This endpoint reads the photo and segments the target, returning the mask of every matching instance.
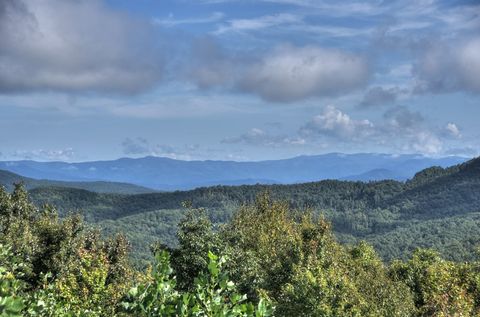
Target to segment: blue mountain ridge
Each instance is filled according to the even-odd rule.
[[[453,156],[434,158],[413,154],[398,155],[367,153],[351,154],[332,153],[323,155],[307,156],[300,156],[287,159],[245,162],[208,160],[204,161],[187,161],[177,160],[161,157],[123,158],[115,160],[72,163],[64,162],[40,162],[27,160],[19,161],[6,161],[0,162],[0,169],[9,171],[29,178],[63,181],[104,181],[130,183],[159,190],[183,190],[206,186],[219,185],[236,185],[262,183],[267,184],[286,184],[316,181],[327,179],[359,180],[366,181],[385,179],[404,180],[413,176],[416,172],[431,166],[437,166],[446,167],[464,162],[468,158]]]

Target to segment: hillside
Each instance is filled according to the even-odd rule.
[[[18,175],[8,171],[0,170],[0,186],[4,186],[9,191],[13,189],[13,184],[22,182],[28,190],[40,187],[53,187],[68,188],[81,189],[99,193],[113,193],[134,194],[155,192],[155,190],[140,186],[126,183],[100,181],[88,182],[75,182],[59,181],[40,179],[35,179]]]
[[[152,241],[152,235],[171,245],[175,244],[174,229],[176,224],[182,216],[181,208],[182,202],[190,202],[194,208],[206,208],[215,223],[224,223],[241,204],[252,202],[259,193],[268,191],[274,199],[286,200],[294,208],[302,210],[309,209],[316,214],[322,214],[333,223],[333,228],[339,240],[345,242],[353,242],[364,239],[373,244],[379,251],[383,258],[388,260],[406,255],[417,246],[438,248],[446,257],[454,259],[464,259],[472,256],[474,248],[480,244],[480,217],[480,159],[476,159],[450,168],[433,167],[420,172],[407,182],[389,180],[364,183],[333,180],[290,185],[255,185],[206,187],[193,190],[132,195],[94,193],[83,190],[53,187],[32,189],[30,194],[37,204],[49,203],[58,206],[61,212],[72,210],[82,210],[87,220],[101,225],[109,232],[125,231],[137,248],[144,241]],[[476,233],[465,236],[463,232]],[[142,251],[146,251],[146,246],[141,246]]]
[[[287,159],[251,162],[219,161],[183,161],[160,157],[126,158],[110,161],[99,161],[76,163],[54,162],[17,161],[0,162],[0,168],[28,177],[39,179],[50,179],[62,181],[104,181],[129,183],[159,190],[186,190],[201,187],[220,185],[269,184],[288,184],[309,182],[330,179],[360,180],[365,181],[388,179],[403,180],[413,177],[416,172],[431,166],[438,166],[445,167],[465,162],[465,158],[457,157],[431,158],[419,155],[397,155],[365,153],[361,154],[350,154],[332,153],[315,156],[301,156]]]

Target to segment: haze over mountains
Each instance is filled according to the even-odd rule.
[[[97,161],[76,163],[58,162],[40,162],[27,160],[19,161],[6,161],[0,162],[0,169],[9,171],[27,177],[35,179],[44,179],[68,182],[86,182],[99,181],[129,183],[157,190],[184,190],[199,187],[218,185],[271,184],[286,184],[316,181],[327,179],[356,180],[365,181],[391,179],[403,181],[414,176],[416,172],[431,166],[447,167],[464,162],[466,158],[454,156],[438,158],[432,158],[418,155],[363,154],[348,154],[332,153],[323,155],[309,156],[300,156],[288,159],[252,162],[218,161],[183,161],[160,157],[126,158],[109,161]]]

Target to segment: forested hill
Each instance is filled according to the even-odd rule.
[[[83,210],[87,220],[101,224],[109,232],[125,230],[136,248],[146,250],[145,243],[157,238],[174,245],[175,226],[182,214],[182,202],[191,202],[192,206],[208,208],[213,222],[225,222],[240,204],[252,202],[259,193],[268,191],[274,199],[287,200],[295,209],[312,209],[316,213],[325,215],[331,221],[338,238],[344,242],[353,242],[359,239],[365,239],[374,245],[385,259],[407,256],[416,246],[436,248],[450,258],[459,260],[471,257],[476,246],[480,244],[480,173],[480,159],[476,159],[450,168],[433,167],[417,173],[414,178],[406,182],[393,181],[380,181],[367,183],[331,180],[291,185],[266,185],[218,186],[185,191],[131,195],[93,193],[83,190],[53,187],[32,189],[31,196],[38,204],[51,203],[59,207],[61,211],[72,210]]]
[[[125,183],[101,181],[77,182],[60,181],[40,179],[35,179],[23,176],[4,170],[0,170],[0,186],[4,186],[9,191],[13,189],[13,184],[22,182],[27,189],[31,189],[39,187],[54,187],[71,188],[82,189],[100,193],[115,193],[134,194],[155,192],[155,190],[141,186]]]

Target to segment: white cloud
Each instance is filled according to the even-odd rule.
[[[412,150],[418,153],[428,154],[432,155],[440,153],[443,147],[443,143],[438,137],[427,131],[421,131],[417,133],[411,138],[411,142],[405,143],[404,148],[407,152]]]
[[[445,127],[445,131],[448,137],[449,136],[455,138],[461,138],[462,136],[462,135],[459,129],[455,123],[448,123]]]
[[[70,161],[75,158],[76,152],[71,148],[65,148],[67,149],[46,150],[48,149],[25,150],[18,150],[13,153],[12,156],[17,158],[29,160],[53,161]]]
[[[465,91],[480,94],[480,54],[480,38],[478,37],[463,41],[454,41],[448,44],[444,43],[436,43],[426,50],[423,56],[419,61],[414,69],[418,81],[416,89],[417,92],[423,92],[446,93],[454,91]]]
[[[308,0],[262,0],[266,2],[271,2],[285,4],[290,4],[315,9],[319,11],[327,13],[332,16],[340,16],[363,15],[369,16],[381,13],[384,9],[380,6],[373,3],[368,3],[356,1],[344,1],[340,2],[336,1]]]
[[[240,82],[240,90],[256,94],[266,100],[278,102],[291,102],[314,96],[327,96],[339,94],[351,91],[365,85],[369,76],[369,70],[366,62],[362,57],[336,50],[332,50],[314,46],[299,47],[289,46],[283,46],[275,50],[270,54],[266,56],[259,62],[252,65]]]
[[[257,95],[263,99],[269,101],[287,103],[306,99],[312,97],[332,96],[350,92],[365,85],[369,78],[369,68],[365,58],[347,52],[315,46],[298,47],[290,45],[284,45],[270,51],[259,57],[241,57],[226,51],[210,38],[204,38],[195,43],[190,64],[187,71],[188,79],[202,89],[211,89],[220,88]]]
[[[0,12],[0,92],[36,91],[53,90],[75,92],[82,92],[86,91],[132,93],[147,89],[159,81],[163,73],[162,54],[154,44],[153,27],[148,21],[142,21],[119,11],[109,8],[99,0],[74,1],[70,0],[2,0]]]
[[[408,153],[418,153],[430,155],[436,155],[442,152],[445,144],[443,139],[444,133],[428,127],[425,123],[423,116],[418,112],[414,112],[403,106],[399,106],[392,108],[385,112],[383,119],[374,123],[366,119],[354,119],[347,114],[332,106],[326,106],[322,113],[314,117],[299,129],[299,134],[308,142],[313,144],[316,142],[327,142],[330,144],[343,145],[353,149],[361,150],[363,148],[374,148],[396,152],[397,151]],[[454,131],[453,126],[448,126]],[[361,149],[357,146],[361,145]]]
[[[301,135],[307,136],[313,138],[320,136],[326,136],[335,138],[341,141],[345,141],[347,142],[359,139],[367,138],[375,132],[373,123],[368,120],[354,120],[348,115],[339,110],[333,106],[326,106],[323,113],[313,117],[308,123],[303,126],[300,130]]]

